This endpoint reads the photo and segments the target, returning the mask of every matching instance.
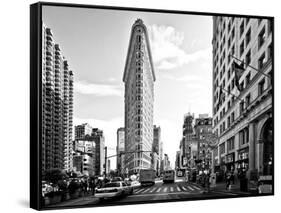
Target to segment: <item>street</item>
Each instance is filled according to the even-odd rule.
[[[139,202],[152,201],[182,200],[210,198],[236,197],[245,195],[249,195],[249,193],[245,193],[238,191],[228,191],[221,189],[211,189],[208,193],[200,186],[194,183],[186,182],[182,179],[178,179],[173,183],[164,183],[160,180],[156,181],[155,185],[149,186],[140,186],[137,188],[135,188],[133,194],[124,197],[120,197],[108,199],[102,201],[94,196],[92,195],[71,200],[50,206],[51,207],[61,207],[81,205],[87,205],[102,206],[118,204],[126,204]]]

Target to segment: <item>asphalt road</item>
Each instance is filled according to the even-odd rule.
[[[66,201],[66,202],[54,205],[53,207],[62,207],[82,205],[102,206],[118,204],[126,204],[138,202],[153,201],[161,201],[170,200],[168,201],[174,200],[174,201],[178,200],[199,199],[217,197],[215,198],[228,197],[237,197],[242,195],[239,193],[220,191],[213,191],[207,192],[201,187],[193,183],[187,183],[182,180],[178,180],[174,183],[163,183],[162,181],[158,181],[152,186],[142,186],[138,188],[134,189],[134,193],[128,196],[111,199],[106,199],[102,201],[94,196],[89,196],[73,200]]]

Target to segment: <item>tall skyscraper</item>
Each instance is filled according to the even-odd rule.
[[[94,147],[93,151],[95,152],[90,155],[95,159],[93,159],[94,167],[93,173],[96,175],[102,175],[105,170],[104,171],[105,161],[105,153],[104,155],[105,142],[103,134],[103,131],[97,128],[93,128],[87,123],[86,123],[79,125],[75,126],[75,140],[74,144],[75,150],[76,152],[84,148],[81,144],[85,144],[89,147],[87,144],[95,143],[92,146]],[[83,153],[89,154],[90,153],[85,151],[87,147],[85,147]]]
[[[116,146],[117,159],[116,163],[117,163],[116,167],[119,174],[124,174],[125,172],[125,128],[118,128],[117,133],[117,148]]]
[[[91,136],[92,132],[92,128],[93,129],[88,123],[86,123],[79,125],[75,126],[75,139],[78,139],[85,138],[86,135]]]
[[[43,24],[42,31],[42,168],[43,172],[53,168],[63,169],[67,171],[72,170],[72,139],[73,105],[73,72],[69,70],[68,63],[63,56],[59,45],[55,43],[51,29],[47,27]]]
[[[127,56],[123,79],[124,84],[125,82],[125,150],[127,154],[125,156],[125,165],[126,169],[130,174],[136,172],[143,168],[151,168],[151,155],[153,139],[153,113],[154,91],[154,83],[156,79],[154,71],[148,35],[146,27],[141,19],[137,19],[132,27]],[[129,152],[135,152],[133,153],[127,153]]]
[[[194,134],[194,129],[193,125],[194,115],[190,114],[192,113],[188,113],[184,116],[183,133],[183,137],[180,143],[181,156],[181,160],[180,164],[182,168],[190,167],[190,161],[192,158],[192,149],[191,149],[194,142],[193,138]]]
[[[158,175],[159,173],[160,175],[161,162],[163,159],[163,149],[162,144],[163,146],[161,139],[161,130],[160,125],[158,128],[155,124],[154,126],[153,133],[153,145],[152,149],[153,155],[153,168],[155,168]]]
[[[211,156],[212,158],[211,148],[212,142],[208,139],[211,138],[212,132],[212,118],[207,116],[207,114],[203,116],[202,114],[198,116],[200,117],[195,119],[195,123],[194,127],[196,143],[197,147],[196,152],[197,150],[197,169],[199,170],[203,170],[207,169],[207,170],[211,169],[211,165],[212,161]]]
[[[91,137],[92,137],[95,142],[96,146],[95,148],[96,148],[95,170],[95,174],[98,175],[103,175],[105,171],[105,140],[104,138],[103,131],[97,128],[93,128]]]
[[[256,174],[265,175],[272,175],[273,167],[273,141],[272,90],[273,74],[272,59],[272,20],[247,18],[223,17],[213,17],[213,119],[214,123],[213,128],[214,132],[218,135],[218,143],[213,152],[214,165],[213,169],[232,170],[236,172],[245,172],[249,178],[256,177]],[[220,88],[224,88],[227,92],[221,91]],[[236,67],[240,67],[240,73]]]

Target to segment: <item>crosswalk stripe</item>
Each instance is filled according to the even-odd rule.
[[[154,189],[150,190],[150,193],[154,192],[157,188],[153,188]]]
[[[195,191],[194,190],[192,187],[188,186],[188,187],[191,191]]]
[[[185,192],[187,189],[187,187],[186,189],[183,185],[182,187]]]
[[[170,186],[170,191],[174,192],[173,191],[175,190],[171,187]]]
[[[135,193],[139,193],[145,190],[143,189],[139,189],[135,191]]]
[[[161,188],[157,188],[159,189],[155,192],[160,192]]]
[[[200,188],[196,186],[193,186],[195,189],[200,190]]]
[[[177,185],[177,191],[181,191],[181,190]]]
[[[164,192],[167,192],[167,187],[165,187],[164,190]]]
[[[145,193],[149,191],[151,189],[149,189],[149,188],[145,190],[141,193]]]

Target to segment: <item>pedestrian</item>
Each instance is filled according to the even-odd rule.
[[[230,182],[231,176],[229,172],[227,172],[226,175],[226,190],[229,190],[230,188]]]
[[[92,195],[95,195],[96,182],[96,178],[95,178],[91,180],[91,187]]]
[[[208,172],[205,176],[205,187],[208,193],[210,190],[210,176]]]
[[[87,193],[88,191],[88,183],[86,179],[85,181],[84,179],[83,184],[84,193]]]
[[[232,169],[231,174],[231,179],[233,186],[235,184],[235,180],[234,171]]]

